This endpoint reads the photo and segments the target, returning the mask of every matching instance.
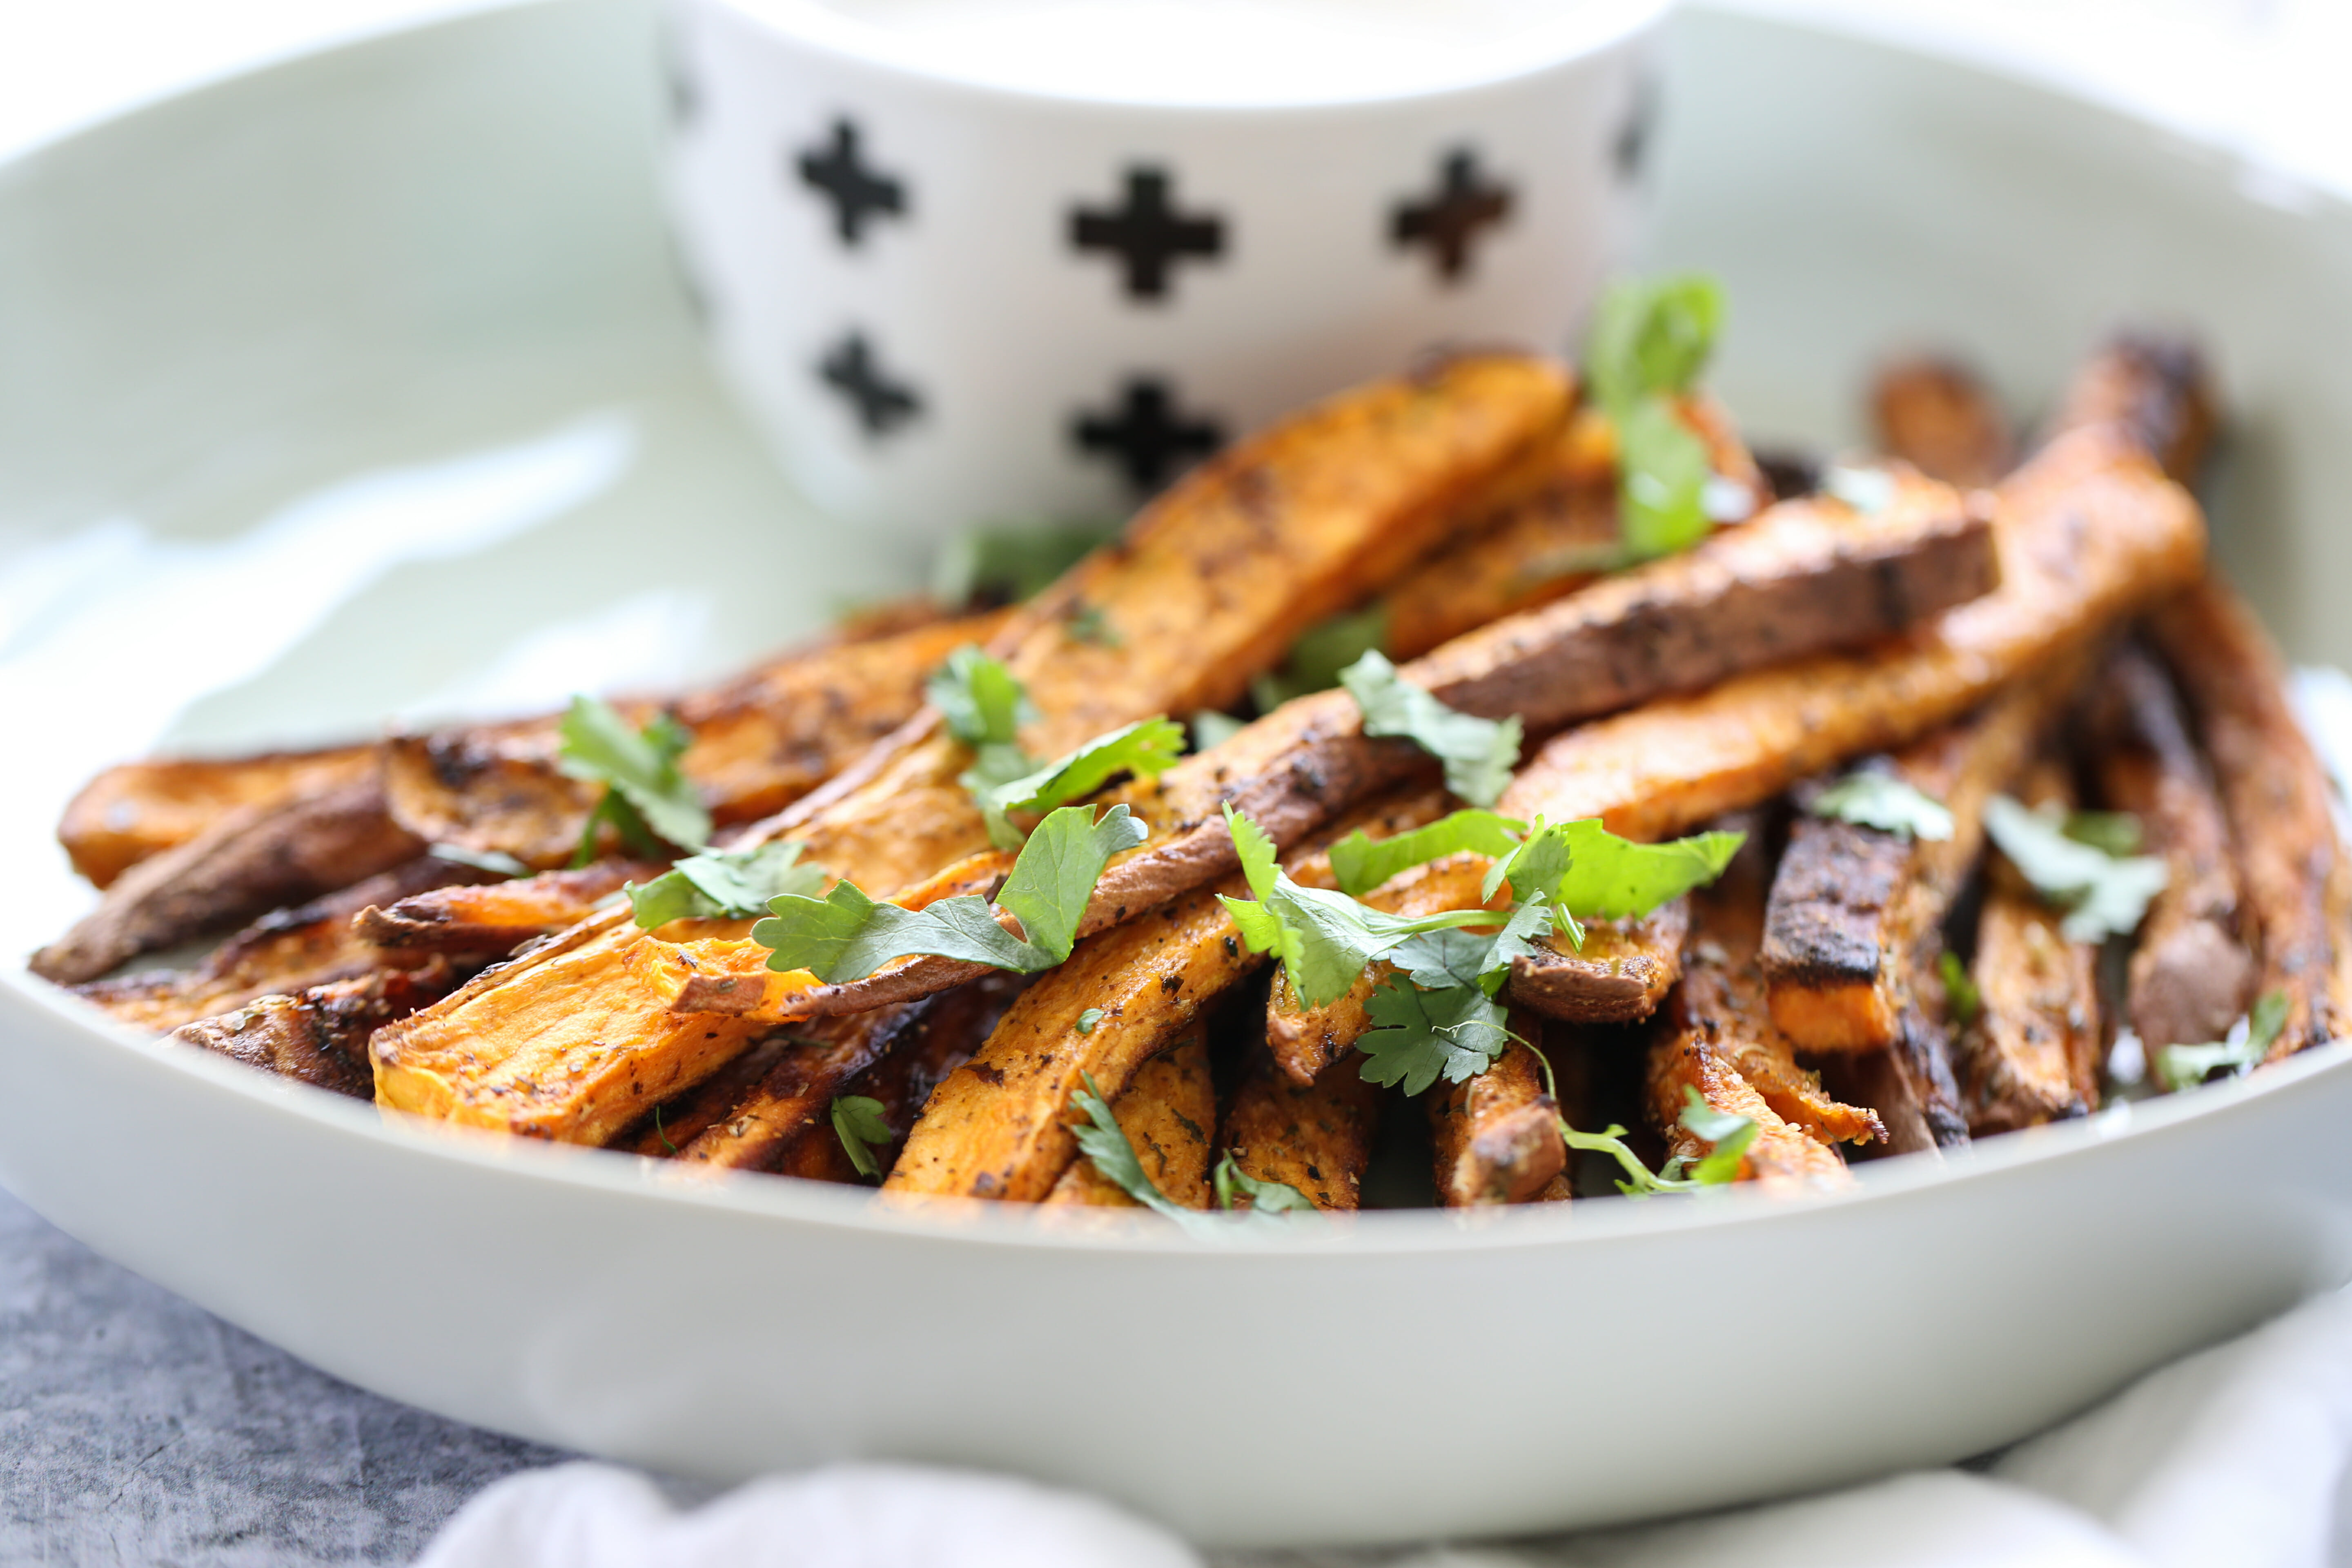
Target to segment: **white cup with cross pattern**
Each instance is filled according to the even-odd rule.
[[[723,374],[798,487],[828,513],[914,545],[985,521],[1114,518],[1223,442],[1289,409],[1450,344],[1517,343],[1561,353],[1633,234],[1648,107],[1647,46],[1666,0],[677,0],[669,18],[669,190],[683,259]]]

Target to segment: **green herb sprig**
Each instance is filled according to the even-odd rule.
[[[1633,563],[1680,552],[1706,537],[1714,526],[1705,502],[1712,464],[1705,443],[1681,420],[1674,400],[1695,384],[1713,352],[1724,314],[1724,297],[1718,283],[1701,275],[1622,279],[1605,291],[1596,309],[1585,352],[1586,379],[1595,398],[1612,424],[1617,442],[1622,555]]]
[[[641,730],[633,729],[614,707],[592,697],[576,696],[559,725],[558,769],[569,777],[604,784],[604,792],[588,816],[572,863],[577,868],[595,859],[603,826],[609,824],[631,851],[652,858],[665,853],[665,845],[695,852],[708,845],[713,822],[698,794],[676,763],[691,743],[693,735],[667,712],[658,714]]]
[[[2231,1040],[2202,1044],[2174,1044],[2157,1052],[2156,1069],[2170,1089],[2178,1093],[2203,1083],[2217,1070],[2233,1078],[2260,1064],[2283,1031],[2290,1006],[2285,993],[2273,990],[2258,999],[2245,1019],[2242,1036],[2233,1029]]]
[[[2167,864],[2158,857],[2120,857],[2067,836],[2063,813],[2035,811],[2002,794],[1986,803],[1985,824],[1989,836],[2027,881],[2050,903],[2065,911],[2061,930],[2071,942],[2095,942],[2133,931],[2143,917],[2149,902],[2168,883]]]

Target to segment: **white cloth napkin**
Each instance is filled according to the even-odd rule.
[[[2323,1297],[2252,1333],[2159,1370],[2092,1412],[2009,1450],[1983,1472],[1955,1469],[1906,1474],[1847,1490],[1689,1520],[1532,1542],[1371,1553],[1258,1555],[1258,1566],[1392,1563],[1397,1568],[1691,1568],[1727,1563],[1759,1568],[2320,1568],[2352,1561],[2337,1533],[2338,1505],[2352,1452],[2352,1290]],[[508,1478],[473,1499],[432,1543],[417,1568],[1199,1568],[1204,1558],[1172,1535],[1099,1500],[1001,1477],[926,1467],[857,1463],[754,1482],[698,1510],[677,1511],[644,1477],[614,1466],[582,1463]]]

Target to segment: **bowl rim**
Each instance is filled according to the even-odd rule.
[[[1052,108],[1163,121],[1225,121],[1328,116],[1391,107],[1417,108],[1527,81],[1589,59],[1656,30],[1677,0],[1569,0],[1507,57],[1497,50],[1480,58],[1475,67],[1407,85],[1279,97],[1242,96],[1227,100],[1093,90],[1079,83],[1051,85],[993,75],[908,46],[902,34],[816,0],[670,0],[673,25],[692,5],[727,12],[783,47],[806,49],[832,65],[870,70],[907,88],[971,100],[991,109]]]

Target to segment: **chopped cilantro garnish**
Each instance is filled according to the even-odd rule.
[[[1527,824],[1484,810],[1474,808],[1458,811],[1426,826],[1376,841],[1360,829],[1331,847],[1328,857],[1341,890],[1357,898],[1412,868],[1457,853],[1471,852],[1500,859],[1511,855],[1524,836]]]
[[[434,858],[509,878],[530,876],[530,868],[513,856],[498,850],[477,850],[465,846],[449,843],[436,843],[428,847],[427,854]]]
[[[1513,855],[1488,871],[1485,890],[1489,898],[1507,880],[1520,900],[1540,899],[1552,905],[1559,928],[1580,945],[1580,919],[1639,919],[1678,896],[1718,879],[1746,839],[1743,832],[1709,831],[1654,845],[1633,842],[1609,832],[1599,818],[1548,826],[1539,819]]]
[[[1240,1169],[1231,1151],[1223,1152],[1212,1176],[1216,1209],[1233,1211],[1245,1198],[1252,1211],[1260,1213],[1312,1212],[1315,1206],[1310,1198],[1291,1184],[1253,1177]]]
[[[1035,973],[1066,960],[1092,889],[1111,856],[1144,842],[1147,827],[1118,804],[1096,819],[1091,807],[1069,805],[1050,813],[1028,838],[995,901],[1018,920],[1025,939],[1014,937],[999,924],[988,900],[975,894],[946,899],[919,910],[874,901],[850,881],[837,882],[823,900],[789,893],[771,901],[771,917],[752,928],[751,940],[772,950],[768,967],[777,971],[808,970],[827,984],[859,980],[899,958],[927,953],[1020,973]]]
[[[1985,807],[1985,825],[1990,837],[2029,883],[2047,900],[2066,912],[2061,930],[2071,942],[2095,942],[2133,931],[2144,916],[2148,901],[2168,883],[2167,867],[2160,858],[2116,856],[2066,836],[2063,814],[2033,811],[2006,795],[1994,796]]]
[[[978,792],[1029,773],[1036,764],[1017,742],[1018,728],[1038,717],[1022,685],[1004,665],[972,644],[954,649],[925,683],[926,699],[940,710],[950,735],[974,752],[975,763],[961,778],[967,788]]]
[[[1953,1022],[1964,1027],[1974,1022],[1980,1013],[1982,1005],[1980,991],[1956,953],[1947,950],[1938,958],[1938,973],[1945,990],[1949,1015]]]
[[[1712,352],[1723,313],[1723,293],[1712,279],[1695,275],[1654,279],[1625,279],[1612,286],[1599,301],[1586,347],[1586,374],[1597,401],[1612,424],[1617,442],[1623,557],[1633,562],[1675,553],[1703,540],[1714,526],[1705,500],[1711,463],[1706,445],[1680,418],[1673,399],[1694,384]]]
[[[1365,1009],[1373,1025],[1358,1042],[1364,1059],[1360,1072],[1366,1080],[1384,1086],[1402,1085],[1408,1095],[1420,1095],[1442,1077],[1449,1083],[1461,1083],[1486,1070],[1507,1050],[1511,1039],[1503,1007],[1475,984],[1423,991],[1399,974],[1371,992]]]
[[[2126,812],[2076,810],[2067,816],[2063,831],[2067,838],[2090,846],[2116,858],[2137,855],[2144,846],[2144,833],[2137,816]]]
[[[1905,780],[1872,768],[1853,772],[1820,792],[1809,808],[1812,815],[1879,829],[1901,837],[1939,842],[1949,841],[1955,830],[1955,820],[1948,807]]]
[[[873,1179],[882,1173],[874,1151],[887,1146],[896,1136],[887,1124],[884,1107],[878,1100],[864,1096],[835,1097],[831,1105],[831,1121],[835,1132],[855,1170],[862,1176]]]
[[[1557,1127],[1570,1150],[1603,1154],[1615,1162],[1624,1174],[1616,1183],[1620,1194],[1637,1198],[1663,1194],[1695,1192],[1732,1180],[1738,1174],[1736,1159],[1727,1174],[1719,1165],[1705,1173],[1685,1176],[1680,1160],[1669,1160],[1662,1171],[1653,1173],[1623,1141],[1627,1129],[1612,1122],[1599,1132],[1580,1131],[1562,1116],[1557,1118]],[[1557,1102],[1558,1086],[1549,1058],[1530,1042],[1521,1041],[1537,1058],[1544,1076],[1548,1092]],[[1744,1152],[1747,1140],[1741,1141],[1740,1151]],[[1748,1123],[1752,1140],[1753,1123]],[[1744,1123],[1748,1119],[1733,1118]]]
[[[1332,617],[1309,627],[1295,640],[1280,670],[1257,677],[1251,685],[1252,696],[1261,712],[1269,712],[1287,700],[1339,685],[1343,671],[1365,654],[1384,647],[1389,616],[1385,606],[1378,604],[1362,610]]]
[[[789,839],[739,851],[710,851],[678,861],[666,873],[643,885],[630,884],[625,889],[636,925],[648,931],[679,918],[753,918],[766,912],[771,900],[785,894],[814,894],[825,879],[822,867],[798,864],[803,846]]]
[[[2285,993],[2273,990],[2258,999],[2248,1016],[2224,1042],[2191,1045],[2177,1044],[2165,1047],[2157,1055],[2156,1068],[2169,1089],[2178,1093],[2203,1083],[2213,1071],[2223,1070],[2232,1078],[2260,1064],[2284,1027],[2289,1005]]]
[[[938,557],[933,574],[933,595],[943,604],[956,606],[981,600],[1015,602],[1034,596],[1091,551],[1117,537],[1117,526],[1106,523],[1017,523],[985,526],[970,530],[950,542]]]
[[[1366,735],[1406,737],[1443,763],[1446,785],[1454,795],[1475,806],[1491,806],[1501,795],[1518,759],[1523,731],[1517,716],[1497,721],[1482,719],[1453,710],[1423,689],[1402,679],[1393,665],[1378,650],[1369,650],[1340,673],[1340,681],[1358,702]]]
[[[1163,717],[1154,717],[1098,736],[1064,756],[1019,775],[973,791],[975,800],[988,822],[992,840],[1005,849],[1020,845],[1020,835],[1008,819],[1009,812],[1039,813],[1093,793],[1122,773],[1154,778],[1181,756],[1186,738],[1181,726]]]
[[[1081,1037],[1090,1036],[1106,1016],[1105,1010],[1098,1007],[1088,1007],[1080,1013],[1075,1022],[1076,1031]]]
[[[708,842],[713,824],[698,793],[676,764],[692,742],[691,734],[667,712],[658,714],[641,731],[634,730],[609,703],[578,695],[559,725],[558,768],[569,777],[604,784],[605,791],[585,823],[573,865],[586,865],[595,858],[602,826],[609,823],[631,850],[649,856],[661,854],[663,844],[697,851]]]
[[[1685,1107],[1677,1120],[1683,1128],[1713,1145],[1711,1152],[1690,1168],[1690,1180],[1700,1185],[1722,1184],[1735,1180],[1748,1148],[1752,1144],[1760,1130],[1752,1119],[1709,1108],[1696,1087],[1684,1086]]]

